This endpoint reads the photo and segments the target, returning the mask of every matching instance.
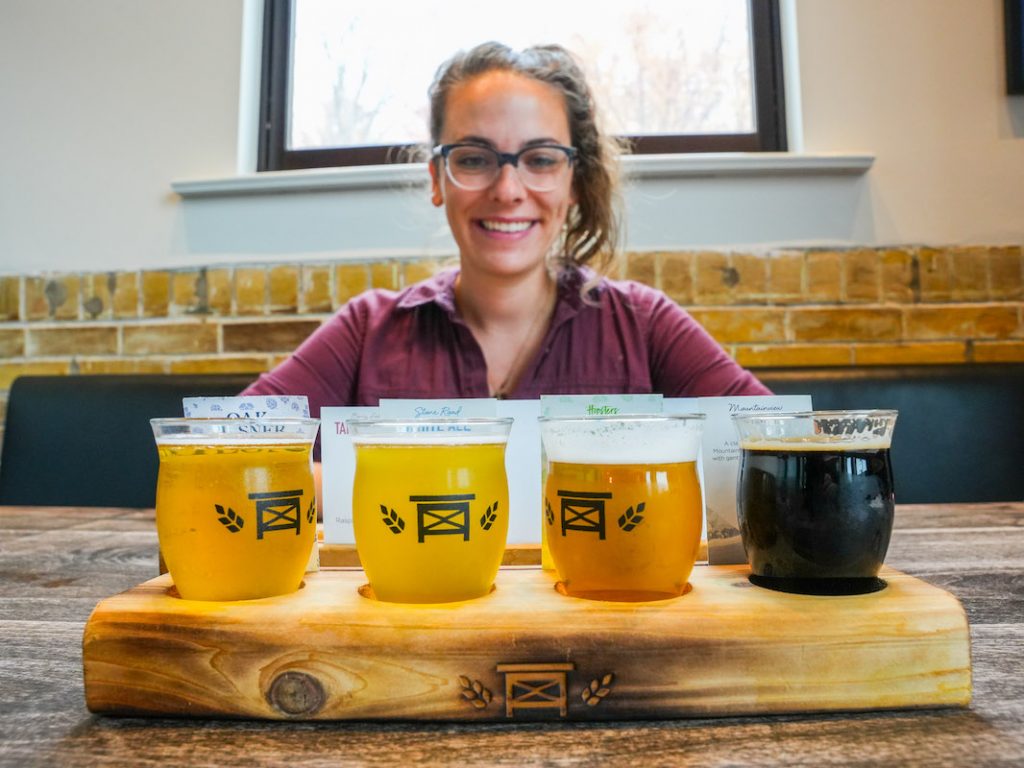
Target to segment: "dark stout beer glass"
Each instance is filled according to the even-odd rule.
[[[890,454],[892,433],[897,415],[896,411],[821,411],[787,414],[734,416],[742,453],[737,490],[738,520],[743,543],[751,568],[750,580],[759,586],[805,594],[857,594],[875,591],[886,585],[877,577],[888,547],[893,524],[894,490]]]

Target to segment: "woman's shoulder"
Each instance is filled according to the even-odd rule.
[[[443,307],[454,304],[454,284],[457,270],[446,269],[439,272],[425,279],[399,289],[373,288],[366,290],[349,299],[339,312],[375,316],[379,316],[409,310],[428,304],[436,303]]]
[[[667,304],[678,306],[660,290],[644,283],[629,279],[617,279],[602,275],[586,267],[572,267],[563,272],[561,280],[567,292],[574,291],[581,296],[583,302],[595,308],[615,308],[634,313],[652,312],[660,306]]]

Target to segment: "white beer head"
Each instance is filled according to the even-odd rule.
[[[541,435],[546,456],[549,461],[583,464],[647,464],[692,462],[697,460],[701,439],[704,416],[699,414],[680,416],[673,415],[541,418]]]

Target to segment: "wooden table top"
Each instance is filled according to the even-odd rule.
[[[117,719],[90,715],[84,704],[81,646],[83,626],[97,601],[144,581],[157,574],[156,534],[152,510],[0,507],[0,766],[59,765],[174,765],[211,766],[296,764],[301,765],[610,765],[1016,765],[1024,763],[1024,503],[900,506],[887,564],[951,591],[963,604],[970,620],[974,697],[969,709],[957,709],[611,723],[529,723],[490,725],[399,723],[279,723],[239,721]]]

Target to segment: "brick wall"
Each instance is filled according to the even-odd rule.
[[[685,307],[745,366],[870,365],[889,363],[963,363],[1024,360],[1024,253],[1020,246],[954,248],[912,247],[835,250],[808,249],[747,252],[694,251],[627,254],[616,273],[660,288]],[[368,287],[402,287],[425,277],[442,265],[437,260],[383,260],[366,263],[315,263],[107,273],[71,273],[0,277],[0,409],[12,380],[21,374],[82,374],[125,372],[260,372],[274,365],[349,298]]]

